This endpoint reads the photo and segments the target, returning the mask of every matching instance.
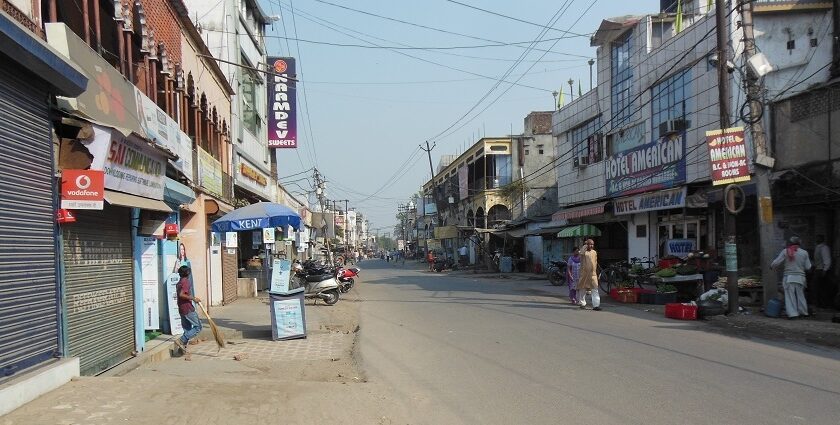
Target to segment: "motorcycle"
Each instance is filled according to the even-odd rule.
[[[293,267],[294,274],[290,286],[294,289],[301,287],[305,288],[304,297],[322,299],[328,305],[333,305],[339,300],[340,286],[333,273],[325,268],[312,265],[306,267],[299,263],[295,263]]]
[[[565,285],[567,279],[566,274],[567,262],[563,260],[557,261],[549,261],[550,265],[547,272],[548,278],[550,282],[553,286],[561,286]]]
[[[435,272],[441,272],[445,270],[457,270],[458,266],[452,258],[443,259],[441,258],[435,258],[434,264],[433,268]]]
[[[361,270],[357,267],[351,267],[347,269],[340,268],[336,275],[340,285],[339,288],[340,292],[345,293],[349,292],[355,284],[355,276],[356,278]]]

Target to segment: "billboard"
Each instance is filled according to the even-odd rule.
[[[652,142],[617,153],[607,158],[605,162],[606,190],[607,195],[611,197],[624,196],[653,190],[670,188],[684,183],[686,178],[685,145],[685,133],[675,133],[658,138]]]
[[[707,131],[706,135],[711,163],[711,178],[714,186],[739,182],[750,181],[750,175],[743,127],[736,127],[721,130]]]
[[[267,115],[268,131],[268,137],[267,144],[269,148],[297,148],[296,121],[296,90],[294,78],[296,77],[295,64],[295,59],[288,57],[268,57],[267,62],[274,75],[270,75],[267,87],[268,111]]]

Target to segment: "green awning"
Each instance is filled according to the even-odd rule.
[[[598,228],[593,225],[589,224],[582,224],[578,225],[567,227],[558,232],[556,237],[560,238],[589,237],[594,237],[601,236],[601,232]]]

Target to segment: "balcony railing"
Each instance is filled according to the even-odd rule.
[[[473,190],[487,190],[498,189],[503,187],[511,183],[512,179],[510,176],[488,176],[490,177],[479,178],[474,181],[472,186]]]

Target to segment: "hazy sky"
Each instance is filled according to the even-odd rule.
[[[656,13],[659,1],[580,0],[548,1],[456,0],[461,3],[541,25],[553,22],[550,30],[473,9],[449,0],[353,0],[260,0],[266,14],[283,16],[267,32],[268,55],[296,56],[302,85],[298,84],[298,150],[281,150],[279,157],[279,176],[290,176],[315,166],[328,178],[328,199],[350,199],[350,206],[367,215],[374,228],[394,226],[397,204],[406,202],[431,177],[426,153],[417,148],[427,140],[433,142],[432,161],[435,169],[441,155],[459,153],[485,135],[490,137],[521,133],[523,118],[533,110],[552,110],[554,101],[551,92],[563,88],[568,100],[568,79],[575,79],[573,95],[577,96],[579,79],[584,92],[589,88],[589,67],[586,62],[596,54],[588,38],[604,18],[632,14]],[[290,191],[311,191],[311,172],[283,180]],[[349,8],[439,30],[427,29],[360,13]],[[510,46],[478,47],[501,43],[523,43]],[[504,80],[519,83],[517,87],[497,80],[508,73]],[[529,43],[536,39],[543,40],[528,51]],[[285,40],[279,37],[297,38],[301,41]]]

